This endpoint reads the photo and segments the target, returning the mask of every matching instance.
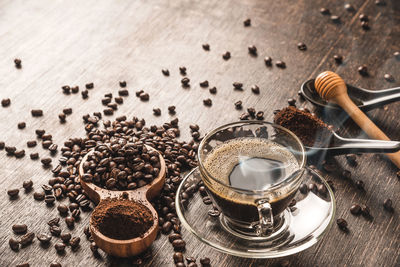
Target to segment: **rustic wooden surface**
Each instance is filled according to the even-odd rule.
[[[386,6],[375,6],[374,1],[352,0],[355,12],[346,12],[341,1],[306,0],[272,1],[184,1],[97,1],[3,0],[0,4],[0,99],[10,97],[12,102],[10,107],[0,109],[0,139],[27,152],[38,151],[42,157],[48,153],[39,146],[33,149],[26,148],[26,140],[36,139],[34,129],[43,128],[54,136],[54,142],[61,146],[66,138],[85,135],[81,115],[103,110],[100,100],[105,93],[117,91],[119,80],[126,80],[131,94],[115,115],[142,116],[149,124],[160,124],[173,118],[165,109],[170,105],[176,105],[183,139],[189,140],[188,124],[199,123],[202,134],[221,124],[237,120],[241,112],[234,109],[233,101],[242,100],[245,108],[251,106],[264,111],[266,120],[272,121],[272,110],[285,107],[287,98],[296,96],[302,82],[327,69],[336,71],[349,83],[373,90],[400,86],[400,62],[393,57],[393,52],[400,49],[400,5],[398,0],[386,0]],[[341,169],[351,169],[352,177],[348,180],[341,178],[340,169],[327,177],[335,183],[337,203],[337,217],[348,219],[350,232],[346,235],[334,225],[320,243],[305,251],[283,259],[265,260],[244,259],[219,253],[201,243],[187,232],[182,232],[187,243],[187,256],[210,257],[214,266],[274,266],[288,260],[291,266],[400,266],[400,207],[399,180],[391,163],[376,155],[358,156],[358,167],[354,168],[348,165],[342,155],[336,158]],[[75,253],[68,248],[65,255],[57,255],[53,246],[46,249],[39,246],[38,241],[17,253],[8,248],[8,239],[13,236],[11,225],[15,223],[25,223],[36,233],[47,230],[46,220],[59,214],[55,208],[33,201],[32,192],[27,194],[21,191],[18,200],[10,201],[5,190],[15,187],[21,187],[24,180],[32,178],[35,191],[51,177],[51,173],[26,156],[22,159],[9,158],[4,151],[0,151],[0,266],[12,266],[27,261],[33,266],[48,266],[51,261],[57,260],[65,266],[129,266],[131,260],[119,260],[102,254],[99,258],[93,257],[83,233],[90,214],[86,212],[71,234],[82,237],[81,248]],[[367,114],[393,139],[400,140],[400,104],[393,103],[385,108],[372,111]],[[165,236],[161,236],[152,246],[153,257],[145,263],[149,266],[173,266],[172,247]],[[94,82],[95,86],[89,93],[89,99],[83,100],[80,95],[62,95],[61,85],[79,85],[82,90],[86,82]],[[368,204],[375,219],[371,221],[351,215],[348,210],[352,203]],[[187,66],[191,89],[181,89],[178,66]],[[266,55],[286,62],[287,68],[266,67],[263,60]],[[341,17],[341,24],[332,23],[328,17],[319,13],[319,7],[326,7]],[[67,124],[60,125],[57,115],[66,107],[73,107],[73,114],[67,117]],[[367,31],[361,29],[358,17],[363,12],[370,17],[371,30]],[[205,79],[218,88],[218,93],[214,96],[197,84]],[[150,101],[143,103],[134,96],[134,91],[142,89],[150,94]],[[389,197],[394,201],[395,213],[389,213],[383,209],[382,202]],[[357,67],[362,64],[369,66],[370,76],[364,79],[357,73]],[[32,118],[29,111],[35,108],[43,108],[44,117]],[[254,44],[258,48],[258,57],[249,56],[246,46]],[[244,92],[232,91],[234,81],[244,82]],[[337,53],[344,55],[344,64],[337,66],[332,57]],[[365,182],[365,193],[356,189],[353,182],[360,179]],[[344,124],[349,132],[358,135],[357,129],[350,120]],[[249,87],[256,83],[261,89],[261,95],[252,94]],[[391,73],[397,81],[390,83],[383,79],[384,73]],[[299,51],[296,46],[299,41],[307,43],[308,51]],[[154,107],[162,108],[162,117],[156,117],[151,114]],[[225,62],[220,55],[226,51],[232,52],[232,58]],[[212,107],[203,106],[202,100],[209,97],[214,101]],[[22,58],[22,69],[15,69],[13,59]],[[252,27],[243,28],[243,19],[252,18]],[[161,74],[161,68],[168,68],[172,74],[167,78]],[[16,124],[21,121],[28,123],[26,129],[18,130]],[[206,53],[200,46],[208,42],[212,49]],[[304,102],[298,102],[298,106],[312,107]]]

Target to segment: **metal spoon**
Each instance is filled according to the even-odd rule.
[[[352,86],[353,85],[346,84],[348,90],[348,94],[353,101],[358,107],[360,109],[364,111],[368,111],[381,106],[400,100],[400,87],[375,91],[360,88]],[[316,91],[314,85],[315,79],[311,79],[301,84],[301,91],[304,97],[313,104],[317,106],[322,107],[339,110],[342,108],[337,105],[329,103],[322,99]]]
[[[334,155],[338,155],[354,153],[390,153],[395,152],[400,150],[400,142],[396,141],[370,140],[372,139],[362,139],[344,138],[332,131],[332,136],[326,140],[326,147],[311,147],[305,146],[308,156],[320,156],[325,154]],[[332,143],[334,145],[328,145]]]

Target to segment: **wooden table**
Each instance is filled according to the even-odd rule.
[[[35,139],[35,129],[45,128],[60,147],[68,137],[85,136],[81,115],[103,110],[100,100],[106,92],[117,93],[119,80],[126,80],[131,94],[115,114],[144,117],[148,124],[161,124],[178,116],[183,140],[190,140],[189,123],[200,124],[202,134],[224,123],[235,121],[243,111],[235,110],[233,103],[241,99],[245,108],[252,107],[265,112],[265,119],[271,122],[273,110],[287,106],[287,98],[297,98],[297,92],[302,82],[327,69],[337,71],[347,82],[364,88],[381,89],[400,85],[400,62],[392,54],[400,49],[400,6],[397,0],[386,0],[386,6],[376,6],[373,1],[353,0],[354,12],[345,11],[342,2],[334,1],[240,1],[120,1],[45,1],[4,0],[0,4],[0,99],[10,97],[12,102],[10,107],[0,109],[0,139],[27,152],[38,151],[42,157],[48,153],[39,146],[32,149],[26,148],[26,141]],[[396,169],[390,162],[376,155],[367,154],[358,157],[358,167],[352,168],[341,155],[336,158],[339,165],[338,171],[327,174],[327,179],[332,180],[336,188],[337,216],[348,220],[350,232],[346,235],[334,224],[320,243],[305,251],[283,259],[257,260],[238,258],[220,253],[201,243],[187,232],[182,231],[188,246],[186,256],[210,257],[214,266],[275,266],[287,260],[291,266],[400,266],[400,180],[395,176]],[[10,201],[5,190],[15,187],[21,187],[24,180],[33,179],[35,191],[51,177],[51,173],[43,169],[40,163],[31,161],[28,155],[21,159],[6,156],[5,151],[0,151],[0,211],[0,266],[12,266],[27,261],[33,266],[48,266],[54,259],[66,266],[128,266],[131,260],[119,260],[102,254],[99,258],[94,258],[82,230],[88,223],[89,213],[83,213],[72,234],[82,237],[81,247],[76,253],[67,249],[66,255],[57,255],[52,245],[49,249],[40,248],[38,241],[17,253],[8,248],[8,239],[13,236],[11,226],[15,223],[25,223],[36,233],[48,230],[47,219],[58,215],[56,208],[33,201],[32,193],[25,194],[22,189],[18,200]],[[367,114],[394,140],[400,140],[400,105],[395,103],[384,108],[373,110]],[[144,263],[148,266],[173,266],[172,254],[173,250],[166,237],[162,236],[152,246],[152,257]],[[82,91],[87,82],[94,82],[94,89],[90,90],[88,100],[83,100],[80,95],[63,95],[61,89],[63,85],[79,85]],[[368,204],[375,219],[371,221],[351,215],[349,209],[352,203]],[[178,66],[187,66],[191,89],[182,89]],[[282,59],[286,64],[286,68],[266,67],[263,58],[270,55],[274,62]],[[60,124],[57,115],[66,107],[73,107],[73,114],[67,117],[67,123]],[[332,14],[340,15],[340,23],[333,23],[327,15],[319,14],[320,7],[330,8]],[[369,16],[371,29],[366,31],[361,28],[358,16],[363,13]],[[150,94],[150,102],[141,102],[133,93],[141,88]],[[214,96],[198,85],[204,79],[219,90]],[[395,213],[384,211],[382,204],[387,197],[393,200]],[[357,71],[358,65],[368,65],[370,77],[361,77]],[[31,118],[30,109],[43,108],[44,116],[40,118]],[[255,45],[258,50],[258,57],[249,56],[247,49],[248,45]],[[234,91],[231,84],[236,81],[244,83],[244,91]],[[177,116],[169,116],[166,108],[170,105],[177,105]],[[355,180],[363,180],[366,185],[364,193],[354,186]],[[344,179],[340,173],[343,168],[352,171],[352,179]],[[344,55],[344,63],[338,66],[333,59],[334,54]],[[397,79],[391,84],[383,79],[384,73],[390,73]],[[254,95],[249,88],[256,83],[261,89],[261,95]],[[15,69],[13,61],[15,57],[22,59],[22,69]],[[151,110],[156,107],[162,108],[162,116],[154,117]],[[28,124],[24,130],[18,130],[16,124],[23,120]],[[297,42],[305,42],[308,51],[299,51]],[[222,54],[229,50],[233,57],[226,61],[222,59]],[[211,107],[205,107],[202,101],[210,97],[213,102]],[[346,130],[358,129],[349,121],[345,123]],[[298,101],[296,106],[312,108],[309,103]],[[251,27],[244,27],[242,21],[251,17]],[[170,77],[165,77],[161,72],[162,67],[170,70]],[[203,51],[202,43],[210,43],[210,51]]]

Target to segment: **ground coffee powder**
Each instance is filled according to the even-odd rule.
[[[151,212],[145,205],[126,199],[107,199],[100,202],[93,214],[92,220],[93,226],[106,236],[114,239],[125,240],[143,236],[143,235],[153,224],[153,217]]]
[[[327,146],[327,142],[332,134],[327,124],[320,119],[308,112],[300,110],[292,106],[290,106],[281,110],[275,115],[274,120],[275,123],[284,127],[288,129],[298,136],[305,146],[309,146],[310,147],[314,146],[319,147]]]

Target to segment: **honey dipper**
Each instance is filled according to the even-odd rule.
[[[386,134],[379,129],[353,102],[350,98],[347,93],[347,88],[345,83],[341,77],[337,74],[333,72],[329,71],[325,71],[318,75],[315,81],[315,88],[317,92],[321,97],[323,99],[327,101],[332,102],[342,107],[364,132],[366,132],[369,137],[374,139],[391,141]],[[400,152],[386,154],[393,163],[400,169]]]

